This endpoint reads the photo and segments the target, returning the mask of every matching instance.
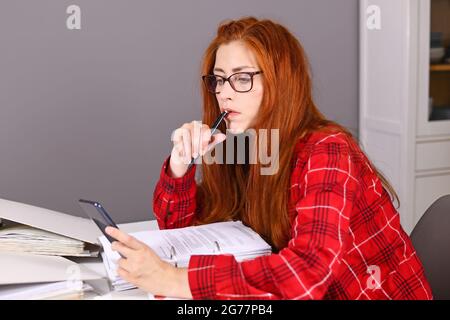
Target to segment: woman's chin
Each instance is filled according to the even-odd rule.
[[[232,134],[241,134],[245,132],[248,128],[248,123],[245,121],[235,121],[227,119],[226,120],[227,131],[231,133]]]
[[[242,127],[234,126],[232,126],[230,127],[226,130],[232,134],[236,134],[235,135],[239,134],[244,133],[244,132],[246,129]]]

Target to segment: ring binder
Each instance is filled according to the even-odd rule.
[[[189,263],[192,256],[199,255],[206,256],[211,255],[225,254],[234,256],[237,262],[248,260],[261,256],[271,254],[272,250],[269,244],[265,242],[261,236],[250,228],[246,226],[240,221],[226,221],[202,225],[171,229],[159,230],[151,230],[136,232],[129,234],[144,243],[149,247],[164,261],[178,268],[185,268],[189,267]],[[104,249],[103,259],[108,275],[109,279],[116,290],[122,290],[136,287],[117,275],[116,271],[118,262],[118,254],[111,247],[111,243],[102,235],[99,239]]]

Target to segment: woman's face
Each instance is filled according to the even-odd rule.
[[[262,74],[253,75],[253,88],[248,92],[243,93],[237,92],[230,86],[229,82],[226,82],[221,86],[220,91],[216,96],[221,112],[226,110],[231,111],[225,119],[228,130],[235,135],[243,132],[252,126],[260,107],[263,95],[263,91]],[[231,75],[238,72],[252,72],[261,71],[258,66],[254,55],[252,51],[246,47],[244,43],[239,41],[234,41],[219,47],[216,53],[216,58],[213,73],[227,78]],[[246,78],[242,78],[243,84]]]

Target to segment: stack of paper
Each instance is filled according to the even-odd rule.
[[[45,255],[74,256],[92,256],[92,252],[85,249],[85,242],[43,230],[24,225],[18,225],[4,228],[0,228],[0,251],[18,252],[22,252]]]
[[[97,238],[101,233],[92,221],[88,219],[69,215],[43,208],[4,199],[0,199],[0,219],[3,223],[0,227],[0,299],[77,299],[82,297],[85,291],[90,289],[89,284],[97,290],[104,282],[101,275],[61,256],[84,257],[98,256],[100,248]]]
[[[237,261],[242,261],[271,253],[271,247],[255,232],[238,221],[230,221],[176,229],[156,230],[131,233],[131,235],[146,244],[156,252],[162,259],[179,267],[187,267],[191,255],[230,254],[234,255]],[[117,252],[112,251],[110,242],[103,235],[99,239],[104,249],[102,256],[105,267],[109,278],[114,289],[118,291],[135,288],[135,286],[121,279],[117,274],[117,261],[121,258]]]

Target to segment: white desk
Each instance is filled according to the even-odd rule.
[[[113,300],[124,300],[128,299],[139,300],[148,299],[148,294],[140,289],[133,289],[119,292],[111,291],[101,295],[90,292],[85,293],[85,299],[94,300],[92,299]],[[77,262],[87,268],[92,270],[102,276],[105,281],[105,284],[109,282],[101,257],[97,258],[81,259],[73,259]],[[147,221],[123,224],[119,224],[120,229],[126,232],[133,232],[158,229],[157,220],[150,220],[152,221]]]

